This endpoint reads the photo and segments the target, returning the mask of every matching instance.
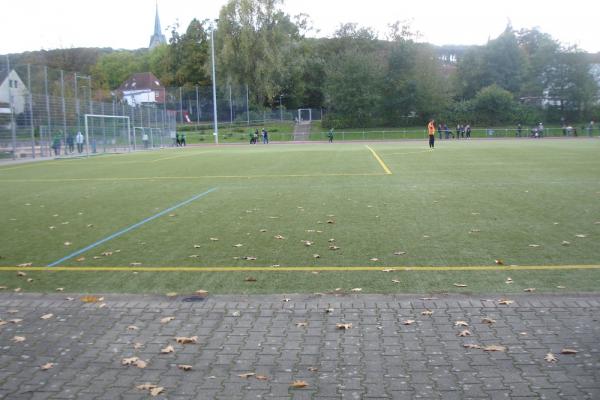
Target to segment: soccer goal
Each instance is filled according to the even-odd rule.
[[[132,141],[130,119],[128,116],[119,116],[95,114],[85,114],[85,143],[84,141],[86,155],[94,154],[100,152],[120,152],[131,151]]]

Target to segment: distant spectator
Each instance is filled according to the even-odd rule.
[[[267,130],[264,128],[263,127],[262,134],[263,140],[263,144],[267,144],[269,143],[268,134]]]
[[[437,125],[438,137],[441,141],[442,137],[442,126],[443,125],[439,124]]]
[[[540,138],[542,138],[544,135],[544,126],[541,121],[538,125],[538,133]]]
[[[67,137],[66,142],[68,149],[69,153],[73,153],[74,149],[74,138],[72,134],[73,133],[69,133]]]
[[[185,145],[186,147],[186,137],[185,133],[181,133],[180,138],[180,146],[184,147]]]
[[[61,132],[59,131],[58,133],[53,136],[52,146],[51,144],[51,146],[54,151],[54,155],[57,156],[61,155],[60,154],[61,146]]]
[[[593,135],[594,122],[592,119],[588,125],[588,136],[592,137]]]
[[[76,136],[76,141],[78,153],[80,154],[84,151],[83,150],[84,137],[80,131],[79,130]]]
[[[331,128],[330,129],[328,132],[328,137],[329,143],[333,143],[334,134],[334,130],[335,129]]]
[[[144,148],[147,149],[149,148],[149,137],[147,133],[145,131],[142,136],[142,140],[144,145]]]
[[[522,124],[520,123],[518,123],[517,126],[516,136],[519,137],[523,136],[522,135]]]
[[[465,127],[466,138],[471,138],[471,128],[470,124],[467,124]]]

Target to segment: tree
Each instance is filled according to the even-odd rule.
[[[511,122],[514,118],[514,113],[516,104],[512,94],[508,91],[495,84],[493,84],[480,90],[475,97],[473,101],[474,116],[477,121],[485,124],[494,125],[505,122]]]
[[[101,57],[96,64],[91,68],[92,80],[96,86],[104,89],[113,90],[119,87],[131,74],[147,70],[148,64],[145,55],[137,54],[131,51],[118,51],[113,53],[107,54]]]

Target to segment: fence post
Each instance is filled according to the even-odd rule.
[[[61,68],[61,101],[62,105],[63,123],[63,130],[65,133],[67,129],[66,114],[66,106],[65,102],[64,83],[64,72]]]
[[[247,125],[250,125],[250,121],[249,106],[249,91],[248,84],[246,84],[246,102],[247,120]]]
[[[31,65],[27,63],[27,67],[28,91],[29,93],[28,97],[29,109],[29,118],[31,133],[31,144],[32,158],[35,159],[35,129],[33,119],[32,93],[31,92],[32,88],[31,83]]]
[[[47,132],[49,135],[52,129],[51,126],[51,119],[50,106],[48,88],[48,73],[47,66],[44,66],[44,72],[45,90],[46,110],[47,114],[48,132]],[[44,149],[44,153],[41,155],[44,156],[45,154],[45,150],[47,149]],[[45,147],[41,143],[41,148]],[[41,137],[41,130],[40,132],[40,139]],[[50,137],[47,138],[50,139]]]

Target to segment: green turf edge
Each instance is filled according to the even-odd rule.
[[[556,271],[436,271],[426,272],[408,271],[378,272],[288,272],[282,271],[262,272],[94,272],[46,271],[27,271],[25,276],[18,276],[16,272],[0,272],[0,286],[7,286],[1,292],[13,292],[15,288],[21,288],[22,292],[50,293],[64,287],[64,293],[117,293],[140,294],[192,293],[201,288],[213,294],[275,294],[298,293],[351,293],[352,288],[362,288],[361,293],[394,294],[407,293],[454,293],[487,295],[491,293],[522,293],[527,288],[536,288],[535,293],[568,293],[599,292],[600,270],[560,270]],[[511,277],[514,283],[506,284],[506,277]],[[245,281],[249,277],[256,278],[255,282]],[[453,284],[464,284],[468,287],[457,287]]]

